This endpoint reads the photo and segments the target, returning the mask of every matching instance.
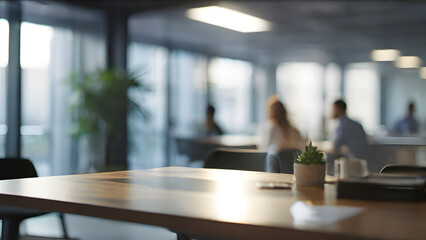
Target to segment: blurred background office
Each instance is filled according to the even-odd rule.
[[[253,136],[266,119],[265,109],[267,98],[275,93],[285,105],[289,118],[303,138],[326,144],[334,138],[336,122],[331,119],[332,103],[339,98],[344,98],[348,106],[348,116],[360,123],[376,148],[381,159],[386,158],[394,162],[426,163],[426,95],[426,70],[422,61],[426,60],[426,2],[384,1],[363,2],[343,1],[314,1],[309,3],[296,1],[176,1],[172,3],[157,3],[150,1],[126,1],[118,3],[113,1],[0,1],[0,156],[17,155],[30,158],[35,164],[40,175],[67,174],[97,170],[79,166],[90,165],[91,147],[87,138],[74,139],[70,136],[76,117],[68,107],[77,97],[68,80],[71,74],[77,72],[89,73],[98,69],[120,66],[139,74],[151,91],[130,90],[129,94],[133,100],[145,108],[151,117],[146,121],[135,115],[129,115],[123,130],[127,132],[128,143],[120,149],[125,153],[126,168],[135,169],[187,164],[188,160],[177,151],[176,138],[198,138],[196,128],[206,120],[205,110],[209,104],[215,107],[215,120],[226,135]],[[260,18],[265,29],[231,29],[195,20],[197,14],[194,9],[207,6],[221,6],[213,10],[232,9]],[[415,137],[389,137],[397,121],[404,117],[409,101],[416,105],[415,116],[418,126]],[[395,149],[403,149],[395,155]],[[13,84],[19,79],[20,84]]]

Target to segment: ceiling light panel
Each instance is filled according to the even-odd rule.
[[[263,19],[249,15],[244,13],[229,9],[217,6],[210,6],[204,7],[191,9],[187,10],[186,15],[188,18],[210,24],[237,31],[245,33],[267,31],[271,30],[271,23]]]
[[[395,63],[395,66],[399,68],[419,68],[421,65],[421,60],[419,57],[415,56],[402,56],[398,58]]]
[[[397,60],[400,55],[400,51],[399,51],[395,49],[379,49],[371,51],[370,56],[372,60],[377,61],[393,61]]]

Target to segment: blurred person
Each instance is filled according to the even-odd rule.
[[[224,134],[224,132],[220,126],[216,123],[214,119],[215,111],[216,111],[214,107],[212,105],[208,105],[206,112],[206,120],[202,126],[201,129],[201,135],[208,136],[215,136]]]
[[[296,128],[292,124],[288,118],[287,110],[283,104],[279,100],[277,96],[274,95],[269,97],[267,110],[268,120],[263,127],[261,135],[262,135],[262,141],[260,147],[260,149],[267,151],[269,153],[278,153],[282,150],[289,149],[297,149],[299,150],[303,148],[305,144],[301,136]]]
[[[349,156],[350,157],[368,160],[370,156],[369,146],[367,142],[367,136],[361,124],[347,117],[346,112],[346,103],[342,100],[338,100],[333,103],[332,118],[338,120],[338,125],[336,129],[335,138],[333,142],[333,149],[331,153],[340,155],[340,154]]]
[[[408,103],[408,111],[406,116],[402,119],[396,122],[393,131],[395,134],[402,135],[414,135],[418,133],[418,125],[416,119],[414,118],[415,106],[413,102]]]

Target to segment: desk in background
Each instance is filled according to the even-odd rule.
[[[187,156],[190,162],[200,160],[204,160],[209,152],[217,148],[229,148],[252,149],[256,149],[259,141],[259,138],[255,136],[243,135],[223,135],[219,136],[214,136],[203,138],[176,138],[176,142],[177,146],[178,154]]]
[[[422,165],[426,165],[426,137],[394,137],[388,136],[378,137],[369,137],[371,157],[368,162],[370,171],[375,172],[379,172],[384,165],[388,164]],[[319,141],[314,143],[319,149],[326,152],[333,148],[332,142],[328,141]],[[333,164],[334,160],[340,156],[329,154],[328,170],[328,174],[333,175],[334,173]]]
[[[422,165],[426,165],[426,137],[396,137],[386,136],[384,137],[375,137],[371,139],[372,145],[376,150],[377,154],[376,153],[376,158],[384,158],[388,159],[389,163],[401,164]]]
[[[209,236],[215,239],[363,239],[423,239],[426,235],[426,202],[391,202],[336,199],[336,185],[327,183],[324,188],[306,187],[290,190],[259,190],[255,184],[260,181],[273,182],[281,181],[292,182],[294,176],[284,174],[227,170],[168,167],[164,168],[65,176],[44,177],[38,178],[0,181],[0,204],[54,211],[146,224],[159,226],[183,232],[195,237]],[[334,205],[363,207],[363,212],[348,219],[335,223],[323,225],[310,224],[306,225],[297,224],[293,219],[289,210],[298,201],[308,201],[315,205]]]

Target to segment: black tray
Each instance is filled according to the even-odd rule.
[[[364,199],[369,200],[378,200],[401,201],[417,201],[426,200],[425,185],[426,187],[426,177],[422,176],[413,176],[389,174],[374,174],[376,175],[371,175],[364,178],[358,178],[342,179],[338,181],[338,198]]]

